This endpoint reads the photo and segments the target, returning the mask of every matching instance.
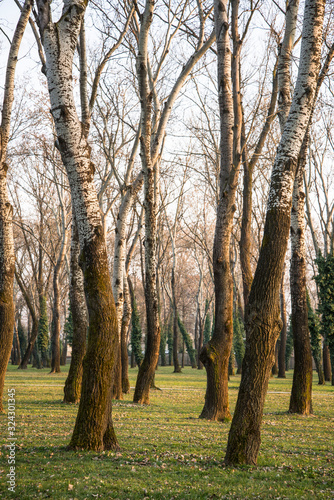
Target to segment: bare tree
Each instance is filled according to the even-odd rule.
[[[314,1],[308,0],[305,4],[300,64],[291,108],[277,152],[272,174],[263,239],[258,262],[249,299],[249,311],[246,350],[242,368],[242,376],[237,403],[230,430],[225,460],[226,464],[256,463],[260,445],[260,431],[265,397],[267,390],[277,336],[281,327],[279,316],[279,289],[289,234],[293,186],[300,150],[308,124],[316,86],[316,81],[319,71],[322,42],[322,30],[325,4],[324,0]]]
[[[7,64],[0,128],[0,350],[1,354],[0,371],[0,412],[3,412],[2,400],[5,376],[12,346],[14,326],[13,286],[15,262],[12,222],[12,207],[9,201],[7,186],[7,172],[8,168],[7,159],[7,152],[10,133],[10,124],[14,95],[14,79],[20,44],[28,22],[32,6],[32,0],[26,0],[16,27],[10,47]]]

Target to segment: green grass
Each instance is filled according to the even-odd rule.
[[[16,489],[14,494],[7,490],[6,475],[9,471],[7,441],[7,414],[0,416],[1,455],[0,472],[0,498],[34,499],[39,498],[66,499],[91,499],[95,498],[116,499],[214,499],[218,498],[249,499],[334,499],[333,460],[334,427],[333,422],[333,389],[330,385],[318,386],[315,374],[313,389],[314,416],[304,417],[287,414],[292,378],[290,371],[286,380],[271,379],[267,396],[262,429],[262,443],[257,467],[226,468],[222,466],[230,424],[209,422],[198,419],[203,403],[205,391],[205,372],[186,368],[182,374],[173,374],[171,367],[159,368],[156,375],[156,384],[163,390],[151,392],[151,405],[144,407],[132,404],[133,388],[123,401],[115,402],[113,409],[114,422],[121,449],[119,453],[69,452],[64,449],[69,442],[78,406],[62,404],[63,386],[68,367],[61,374],[49,375],[47,370],[36,370],[29,367],[27,371],[20,371],[10,365],[6,379],[5,396],[8,388],[14,387],[16,391]],[[236,376],[230,380],[230,404],[232,412],[235,404],[240,377]],[[137,369],[130,371],[130,383],[134,386]]]

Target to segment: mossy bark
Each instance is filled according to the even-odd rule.
[[[115,361],[116,343],[118,338],[117,331],[117,321],[115,305],[113,300],[108,265],[108,261],[103,234],[102,224],[100,230],[93,240],[83,248],[81,265],[84,273],[84,283],[89,319],[88,347],[83,363],[83,374],[81,396],[78,413],[75,426],[69,447],[71,449],[88,449],[98,451],[105,449],[112,449],[118,447],[112,424],[111,405],[111,394],[112,384],[111,375]]]

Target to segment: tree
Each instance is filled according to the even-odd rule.
[[[73,449],[83,448],[97,450],[118,448],[117,440],[113,428],[111,410],[111,377],[115,359],[114,354],[118,336],[116,312],[113,298],[102,221],[94,181],[94,165],[91,159],[87,135],[89,120],[89,110],[85,101],[83,117],[81,122],[76,111],[72,85],[72,73],[73,59],[87,3],[71,1],[64,2],[62,14],[57,23],[52,21],[50,3],[46,0],[37,0],[38,16],[38,25],[45,54],[46,63],[44,69],[46,74],[51,104],[51,111],[54,121],[57,137],[57,143],[70,185],[73,213],[77,226],[81,251],[81,263],[84,275],[84,285],[89,318],[88,347],[84,362],[81,398],[75,426],[69,447]]]
[[[244,325],[239,313],[235,311],[233,319],[233,348],[235,353],[235,357],[237,364],[237,374],[240,374],[242,370],[242,363],[244,356],[245,352],[244,329]]]
[[[319,73],[325,1],[321,0],[315,2],[308,0],[305,4],[300,63],[297,80],[290,111],[276,155],[272,173],[264,233],[259,258],[250,293],[248,321],[246,332],[247,342],[237,403],[230,430],[225,460],[226,464],[256,464],[260,443],[260,431],[264,402],[270,374],[276,341],[281,327],[279,316],[279,289],[289,234],[293,186],[299,154],[308,124],[316,88],[316,80]]]
[[[334,385],[334,369],[333,371],[334,363],[334,312],[333,308],[334,300],[334,256],[329,254],[325,257],[319,255],[316,260],[318,268],[318,274],[315,278],[318,286],[319,294],[319,304],[318,309],[321,316],[321,327],[322,333],[329,347],[332,370],[332,385]]]
[[[14,315],[13,290],[15,261],[12,222],[12,207],[9,201],[7,186],[7,173],[8,169],[7,158],[7,152],[10,135],[10,122],[14,97],[14,79],[19,50],[21,42],[30,14],[32,6],[32,0],[26,0],[16,27],[12,41],[10,46],[6,70],[5,83],[0,126],[0,277],[0,350],[1,354],[0,369],[0,414],[3,410],[3,405],[2,401],[5,375],[12,347],[14,327]]]
[[[42,296],[40,304],[40,314],[38,324],[38,334],[37,341],[38,349],[41,355],[41,362],[43,367],[50,367],[49,348],[49,328],[47,312],[47,307],[46,300],[45,296]]]
[[[68,332],[72,334],[71,344],[72,348],[72,353],[70,366],[64,389],[64,403],[75,403],[79,402],[81,394],[83,366],[83,361],[86,350],[86,342],[88,327],[88,315],[86,305],[83,274],[79,264],[80,246],[75,220],[73,218],[72,225],[70,268],[70,291],[69,295],[70,299],[69,314],[65,327]]]
[[[233,337],[233,283],[230,266],[230,245],[233,217],[235,210],[234,203],[240,165],[240,137],[235,137],[240,134],[241,121],[235,121],[233,97],[231,85],[231,68],[232,60],[231,56],[227,4],[227,0],[218,0],[214,2],[215,28],[217,43],[218,87],[220,118],[221,147],[220,180],[220,190],[213,251],[213,264],[215,288],[215,328],[212,338],[203,348],[199,357],[205,367],[207,375],[207,385],[204,406],[200,417],[212,420],[220,420],[230,419],[230,415],[228,399],[228,366]],[[232,2],[233,15],[237,15],[235,11],[236,2]],[[233,29],[237,29],[237,25],[232,21]]]
[[[311,340],[311,345],[312,355],[315,363],[318,376],[319,380],[318,384],[324,386],[325,382],[322,359],[322,338],[320,332],[320,322],[318,317],[312,307],[309,295],[307,292],[308,319],[308,323]]]

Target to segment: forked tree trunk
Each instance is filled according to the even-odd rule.
[[[291,219],[291,258],[290,277],[291,299],[291,317],[294,345],[294,352],[295,360],[292,389],[290,401],[289,412],[307,415],[312,414],[312,378],[313,374],[312,361],[312,356],[308,323],[308,314],[306,290],[305,227],[304,221],[305,217],[304,202],[305,196],[303,192],[303,172],[306,161],[306,153],[308,141],[306,136],[305,136],[297,174],[295,180],[294,186]]]
[[[316,81],[319,71],[324,10],[325,0],[307,0],[305,5],[300,66],[291,108],[277,152],[272,174],[262,245],[249,299],[249,311],[247,325],[247,339],[245,356],[243,361],[241,382],[236,406],[229,435],[225,460],[225,464],[256,464],[261,440],[260,433],[265,397],[273,359],[275,343],[281,327],[279,311],[279,290],[289,234],[293,184],[300,150],[307,127],[315,93]]]
[[[64,388],[64,403],[78,403],[80,399],[81,391],[83,367],[83,361],[86,350],[86,341],[88,325],[87,310],[84,289],[83,274],[79,264],[80,247],[77,229],[75,222],[75,218],[73,218],[72,225],[71,250],[70,271],[70,304],[73,321],[73,328],[72,351],[70,367]]]
[[[234,120],[233,100],[231,86],[231,56],[227,6],[227,0],[216,0],[214,4],[215,16],[215,26],[217,42],[218,76],[218,93],[219,97],[221,148],[220,183],[220,192],[216,223],[213,253],[213,261],[215,296],[215,326],[212,338],[203,348],[199,357],[205,367],[207,374],[207,385],[204,406],[200,417],[208,419],[221,421],[230,418],[228,394],[228,366],[233,337],[233,281],[230,266],[230,243],[233,217],[235,209],[234,201],[239,169],[239,163],[235,169],[234,162],[233,134]]]
[[[84,285],[89,319],[88,348],[84,359],[81,397],[75,426],[69,447],[71,449],[89,449],[98,451],[118,447],[112,424],[111,405],[111,379],[115,361],[115,348],[118,336],[115,304],[113,298],[103,227],[94,181],[94,166],[90,157],[90,149],[85,132],[77,115],[72,88],[72,74],[73,58],[84,13],[86,4],[71,1],[65,2],[61,18],[56,24],[52,22],[50,7],[46,0],[37,0],[39,27],[46,58],[46,73],[51,103],[51,112],[54,119],[57,136],[57,142],[68,177],[71,191],[72,207],[77,225],[81,251],[80,262],[84,276]]]
[[[12,224],[12,207],[9,200],[7,185],[7,174],[8,166],[6,162],[7,158],[7,148],[10,135],[10,121],[13,101],[14,99],[14,80],[16,65],[18,58],[18,53],[21,42],[30,14],[32,6],[32,0],[26,0],[23,7],[17,26],[15,30],[9,53],[6,72],[0,129],[0,354],[0,414],[3,410],[3,395],[5,376],[11,352],[13,340],[14,322],[14,314],[13,291],[15,262],[14,247]]]

